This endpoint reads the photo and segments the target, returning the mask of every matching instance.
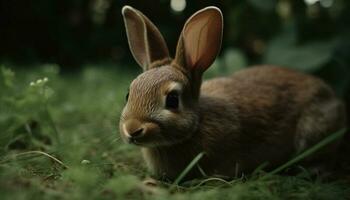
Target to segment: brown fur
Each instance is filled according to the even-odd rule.
[[[201,90],[201,96],[199,100],[199,113],[200,117],[198,130],[186,142],[170,146],[150,148],[142,148],[143,152],[148,164],[158,176],[166,177],[172,179],[178,175],[198,153],[205,152],[206,154],[199,164],[207,175],[217,175],[232,177],[251,171],[264,162],[268,161],[271,167],[284,163],[294,154],[314,144],[322,139],[328,134],[336,131],[343,127],[345,118],[341,103],[334,95],[333,91],[322,81],[313,77],[295,72],[291,70],[269,66],[259,66],[238,72],[230,77],[213,79],[203,83]],[[314,104],[324,107],[317,107],[317,115],[313,116],[308,110],[314,110]],[[299,149],[299,141],[303,139],[308,143],[303,149]],[[331,110],[322,110],[325,106],[333,104],[337,106],[331,106]],[[199,171],[194,171],[189,177],[199,176]],[[305,118],[311,118],[306,125]],[[304,126],[310,126],[306,132]],[[335,151],[333,147],[328,153]]]
[[[133,143],[142,147],[142,152],[147,164],[153,173],[159,178],[174,179],[180,174],[196,155],[202,152],[206,153],[197,165],[208,175],[213,176],[217,175],[232,178],[250,172],[263,163],[268,162],[270,167],[275,167],[287,161],[293,155],[304,150],[322,139],[329,134],[345,127],[345,111],[342,103],[335,95],[331,88],[317,78],[284,68],[271,66],[256,66],[237,72],[231,76],[213,79],[201,83],[202,72],[213,62],[208,60],[201,62],[208,52],[202,49],[198,51],[185,48],[183,44],[179,41],[176,58],[172,61],[156,67],[143,67],[146,71],[141,74],[131,83],[129,99],[123,111],[120,122],[120,130],[122,138],[127,142]],[[187,37],[186,33],[192,31],[186,25],[190,24],[197,29],[202,20],[211,19],[210,15],[218,15],[218,11],[212,8],[207,8],[195,14],[195,22],[191,21],[192,17],[185,25],[188,31],[180,36],[180,41]],[[180,95],[180,104],[177,110],[167,110],[164,105],[166,96],[175,86]],[[337,142],[307,160],[309,162],[320,160],[336,150]],[[198,168],[194,168],[186,178],[200,177]],[[130,135],[138,130],[142,130],[137,138],[130,139]],[[200,67],[188,65],[187,57],[191,59],[191,63],[201,63]],[[218,37],[221,25],[217,25],[217,30],[210,31]],[[210,23],[221,23],[220,18],[216,16],[217,21]],[[210,51],[211,58],[217,51]],[[213,40],[217,43],[222,38]],[[198,54],[191,57],[194,51]],[[201,42],[201,38],[193,42]],[[132,15],[132,10],[128,10],[129,14]],[[155,66],[151,62],[148,66]]]

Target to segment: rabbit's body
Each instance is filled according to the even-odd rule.
[[[243,173],[249,173],[264,162],[269,162],[269,166],[274,167],[287,161],[293,155],[318,142],[329,134],[341,129],[345,123],[344,109],[342,104],[335,96],[334,92],[322,81],[313,77],[282,68],[266,66],[257,66],[236,73],[229,77],[217,78],[203,82],[199,102],[199,121],[197,129],[191,138],[182,143],[170,146],[142,149],[149,166],[155,174],[172,179],[176,178],[195,156],[202,152],[207,153],[199,164],[207,175],[217,175],[227,177],[234,177],[239,176]],[[189,177],[200,176],[199,171],[195,169]],[[334,153],[336,145],[327,149],[327,153]],[[328,156],[324,154],[319,156]]]
[[[200,177],[200,168],[208,175],[216,175],[231,178],[250,172],[262,164],[268,162],[270,167],[275,167],[291,158],[291,156],[318,142],[326,136],[344,127],[345,117],[343,105],[330,88],[322,81],[314,77],[283,68],[270,66],[261,66],[253,67],[237,72],[231,76],[213,79],[202,83],[202,73],[211,65],[220,49],[222,32],[222,14],[216,7],[209,7],[194,14],[186,23],[180,36],[175,58],[171,59],[164,40],[155,26],[141,12],[127,6],[122,9],[130,48],[135,59],[144,70],[130,85],[130,91],[120,121],[120,132],[124,141],[141,146],[145,161],[156,176],[174,180],[199,153],[204,152],[204,156],[186,178]],[[333,153],[337,145],[334,143],[317,154],[309,158],[310,162],[322,159],[326,153]]]

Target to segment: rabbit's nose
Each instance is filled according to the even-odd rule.
[[[137,120],[127,120],[123,125],[123,131],[125,135],[129,138],[136,138],[142,136],[144,133],[144,128],[143,128],[141,123]]]

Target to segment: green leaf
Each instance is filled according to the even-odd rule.
[[[299,44],[297,43],[295,34],[283,34],[271,41],[267,48],[267,50],[263,60],[264,63],[276,65],[285,66],[298,70],[306,72],[314,72],[322,67],[326,63],[331,60],[332,55],[332,51],[335,45],[335,40],[310,42],[303,44]]]

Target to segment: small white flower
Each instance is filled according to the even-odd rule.
[[[44,77],[43,80],[43,82],[48,82],[48,78],[46,77]]]
[[[42,79],[38,79],[36,82],[36,84],[40,84],[42,81]]]
[[[83,160],[82,159],[81,164],[85,165],[90,164],[90,161],[88,160]]]
[[[35,86],[35,83],[34,82],[30,82],[30,86]]]

